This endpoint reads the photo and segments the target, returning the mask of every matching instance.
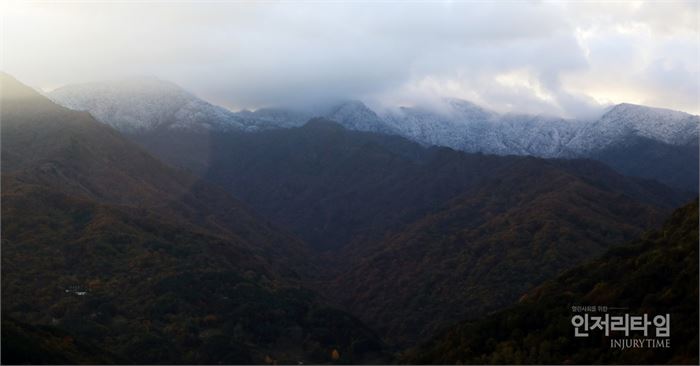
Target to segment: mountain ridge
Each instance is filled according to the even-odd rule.
[[[171,113],[174,122],[164,125],[172,129],[184,129],[206,134],[230,131],[262,131],[270,129],[299,127],[311,118],[322,117],[335,120],[348,129],[398,135],[428,146],[433,145],[450,147],[461,151],[501,155],[528,155],[547,158],[593,158],[610,164],[622,173],[654,179],[693,192],[697,192],[698,164],[678,164],[678,172],[669,176],[660,155],[685,162],[699,160],[698,153],[687,147],[697,146],[700,129],[700,117],[673,110],[623,103],[607,108],[599,118],[587,120],[567,119],[549,116],[510,113],[500,114],[483,108],[471,102],[454,98],[444,98],[438,108],[406,107],[390,108],[377,113],[356,99],[332,104],[324,108],[309,110],[286,108],[263,108],[252,112],[248,111],[232,112],[195,98],[179,109],[180,113]],[[139,128],[128,128],[120,115],[130,116],[140,110],[145,113],[142,119],[152,121],[146,112],[150,108],[170,110],[139,101],[120,100],[120,93],[100,97],[81,90],[80,86],[67,86],[47,94],[55,101],[70,107],[90,111],[101,121],[128,133],[152,133],[138,126],[148,126],[148,122],[138,122],[139,118],[130,117]],[[645,173],[634,167],[640,162],[628,153],[625,159],[614,149],[632,139],[648,139],[652,144],[643,145],[637,144],[649,168]],[[152,100],[168,100],[168,92],[159,97],[151,96]],[[157,119],[167,119],[163,113],[157,112]],[[128,112],[117,112],[128,108]]]
[[[274,120],[285,119],[290,115],[297,115],[293,124],[263,124],[260,128],[283,127],[298,127],[301,120],[305,121],[315,117],[323,117],[335,120],[350,129],[379,132],[373,124],[382,123],[381,119],[392,116],[392,110],[418,112],[431,115],[436,113],[435,109],[422,107],[410,107],[402,106],[379,113],[369,108],[361,100],[348,100],[343,102],[333,103],[326,108],[313,112],[300,109],[275,107],[259,109],[253,112],[245,110],[238,112],[229,111],[221,107],[216,107],[227,111],[232,119],[240,120],[244,116],[253,117],[257,114],[262,115],[269,113],[280,115],[275,118],[260,118],[260,120]],[[155,78],[132,78],[113,82],[98,82],[66,85],[48,93],[49,98],[72,109],[87,110],[89,111],[95,107],[80,99],[85,97],[82,89],[86,88],[90,91],[111,88],[115,94],[120,88],[131,89],[132,93],[141,84],[147,88],[146,95],[161,92],[166,95],[167,89],[176,90],[194,97],[176,84]],[[499,113],[493,112],[466,100],[455,98],[443,98],[442,103],[449,108],[437,114],[456,114],[455,122],[468,123],[472,121],[483,121],[507,117],[511,119],[519,116],[533,120],[552,121],[580,121],[575,119],[566,119],[554,116],[531,114],[522,114],[517,112]],[[653,107],[623,102],[607,108],[601,116],[627,114],[654,114],[657,118],[661,117],[676,122],[686,118],[698,119],[697,115],[665,108]],[[96,118],[117,128],[127,127],[114,122],[114,118],[98,112]],[[657,131],[651,136],[644,137],[665,138],[667,143],[678,143],[678,136],[665,136],[663,131]],[[369,121],[360,126],[347,123],[348,119],[359,119],[355,114],[364,114]],[[241,124],[232,128],[245,129]],[[159,91],[157,84],[164,90]],[[349,112],[339,113],[345,109]],[[443,143],[437,144],[452,147]],[[662,126],[657,124],[655,128]]]

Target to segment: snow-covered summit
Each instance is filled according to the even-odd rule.
[[[244,129],[240,119],[231,111],[211,104],[195,96],[174,84],[151,77],[145,78],[131,78],[118,81],[89,83],[65,86],[48,93],[49,98],[55,102],[71,109],[88,111],[98,120],[124,132],[135,132],[166,128],[178,128],[202,130],[217,129],[221,130]]]
[[[622,103],[613,107],[600,118],[587,124],[578,132],[569,145],[572,151],[582,152],[600,149],[633,136],[642,137],[673,145],[681,145],[698,141],[698,128],[700,124],[700,117],[682,112],[667,109],[650,107],[626,103]]]
[[[426,145],[438,145],[445,146],[457,149],[461,149],[466,137],[466,126],[460,118],[456,118],[452,113],[442,113],[423,107],[407,107],[403,106],[396,109],[389,110],[382,116],[387,122],[403,136],[417,142]]]
[[[540,116],[517,114],[507,114],[499,117],[498,123],[499,139],[504,145],[503,154],[530,155],[549,158],[569,155],[568,145],[573,138],[580,129],[584,122],[577,120],[546,116]]]
[[[363,103],[356,100],[351,100],[339,104],[332,107],[324,116],[329,119],[334,120],[346,128],[351,130],[375,132],[390,134],[398,134],[398,131],[389,125],[372,110]]]

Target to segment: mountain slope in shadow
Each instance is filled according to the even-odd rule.
[[[223,191],[190,175],[171,169],[88,114],[61,108],[5,74],[0,75],[2,94],[2,269],[3,317],[13,321],[3,322],[3,362],[100,362],[111,359],[127,363],[197,363],[334,362],[334,350],[343,362],[377,362],[383,358],[381,339],[354,317],[327,305],[318,295],[302,286],[299,279],[315,271],[304,243],[267,223]],[[21,360],[9,357],[32,355],[38,349],[45,356]],[[58,338],[76,343],[53,347],[52,342]]]
[[[518,304],[478,320],[470,321],[448,328],[432,340],[404,354],[400,362],[421,364],[488,363],[516,364],[521,363],[540,364],[698,364],[698,204],[697,200],[675,211],[661,229],[648,232],[633,242],[610,250],[601,257],[576,267],[528,292]],[[625,313],[650,316],[670,314],[670,336],[671,348],[638,348],[622,350],[610,348],[610,338],[599,331],[592,331],[588,338],[574,338],[571,322],[573,314],[571,307],[578,305],[601,305],[628,309],[618,314],[612,309],[613,316]],[[630,338],[644,338],[638,330]]]
[[[532,286],[660,223],[671,208],[689,197],[657,182],[622,176],[601,163],[590,160],[551,160],[527,157],[468,154],[446,148],[426,148],[399,137],[347,130],[332,121],[315,118],[302,127],[259,132],[207,135],[205,169],[202,175],[229,191],[275,223],[307,241],[321,257],[317,286],[326,296],[377,329],[391,343],[401,345],[413,344],[432,335],[434,331],[468,315],[475,317],[512,303]],[[169,133],[169,142],[189,140],[186,134]],[[172,151],[172,147],[143,140],[142,144]],[[163,137],[151,136],[163,143]]]

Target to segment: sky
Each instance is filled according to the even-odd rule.
[[[219,1],[8,1],[0,4],[0,68],[29,85],[45,91],[68,84],[119,79],[143,74],[171,81],[213,103],[233,109],[299,105],[346,99],[361,99],[376,108],[434,103],[446,97],[462,98],[500,112],[532,113],[581,118],[591,117],[610,104],[627,102],[700,113],[700,1],[547,2],[503,1],[481,2],[437,1],[406,2],[384,1],[291,1],[287,2]]]

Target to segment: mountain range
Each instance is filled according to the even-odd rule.
[[[433,145],[449,147],[467,152],[504,155],[526,155],[549,158],[568,158],[585,157],[602,161],[624,174],[657,180],[680,189],[697,192],[698,165],[691,162],[698,160],[699,117],[681,112],[624,103],[608,108],[600,118],[588,120],[563,119],[554,117],[516,114],[500,114],[460,99],[444,99],[440,108],[408,107],[389,108],[378,114],[359,101],[345,101],[312,111],[300,109],[264,108],[254,111],[233,112],[211,105],[171,83],[150,78],[97,83],[70,85],[59,88],[48,94],[52,100],[69,108],[89,111],[100,121],[124,132],[146,133],[161,128],[182,129],[196,131],[257,131],[275,128],[299,127],[312,117],[317,116],[334,120],[348,129],[398,135],[427,146]]]
[[[530,326],[528,320],[552,318],[559,327],[571,301],[638,301],[644,307],[672,311],[683,319],[697,318],[697,282],[690,281],[697,245],[697,203],[681,210],[660,230],[660,224],[677,207],[696,196],[685,174],[697,168],[697,116],[620,104],[593,122],[498,114],[459,100],[445,100],[450,108],[437,112],[412,106],[378,114],[360,102],[344,102],[313,113],[277,108],[232,112],[204,101],[170,83],[152,79],[64,87],[44,96],[0,72],[2,160],[2,363],[347,363],[564,362],[568,350],[574,362],[595,362],[603,357],[560,341],[559,333]],[[696,361],[686,340],[670,354],[613,358],[641,363]],[[669,171],[690,161],[671,183],[655,176],[654,158]],[[677,334],[691,340],[697,332],[690,321]],[[574,146],[585,146],[591,158],[569,153]],[[550,155],[529,153],[546,145]],[[641,237],[632,250],[624,244]],[[483,151],[477,146],[490,146],[500,151]],[[473,334],[485,334],[486,344]]]

